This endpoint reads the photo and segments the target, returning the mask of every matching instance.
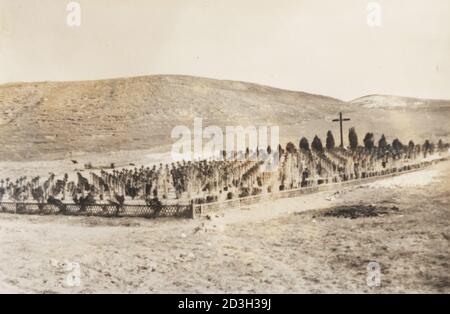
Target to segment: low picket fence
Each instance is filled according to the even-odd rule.
[[[393,172],[382,175],[334,183],[325,184],[257,195],[217,202],[200,204],[185,204],[159,205],[155,206],[145,205],[126,205],[118,206],[111,204],[93,204],[89,205],[69,204],[28,203],[14,202],[0,202],[0,213],[26,214],[35,215],[61,215],[84,216],[117,217],[134,217],[153,218],[166,217],[189,218],[196,218],[216,213],[233,208],[238,208],[264,202],[272,201],[284,198],[292,198],[324,191],[334,190],[349,186],[356,186],[403,174],[417,171],[441,161],[447,160],[450,158],[443,158],[402,167]]]

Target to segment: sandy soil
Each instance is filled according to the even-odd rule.
[[[270,292],[274,293],[315,292],[353,292],[374,293],[397,292],[450,292],[450,225],[450,162],[444,162],[423,171],[339,191],[327,192],[236,209],[208,219],[186,220],[105,219],[101,218],[0,215],[0,292],[50,293],[139,292],[211,292]],[[367,204],[386,207],[395,206],[400,210],[378,217],[352,219],[323,216],[324,211],[333,206]],[[367,265],[372,260],[381,265],[381,286],[370,288],[366,284]],[[73,262],[80,264],[80,285],[74,287],[66,280]]]

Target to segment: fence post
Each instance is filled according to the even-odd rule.
[[[190,203],[191,219],[195,219],[196,218],[195,207],[193,199],[192,201],[191,199]]]

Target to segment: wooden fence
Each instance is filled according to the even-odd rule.
[[[388,170],[382,175],[363,178],[335,183],[324,184],[311,187],[305,187],[294,189],[246,197],[219,202],[193,205],[193,218],[216,213],[226,209],[237,208],[263,202],[268,202],[284,198],[291,198],[298,197],[302,195],[311,194],[324,191],[339,189],[344,187],[353,186],[374,182],[379,180],[417,171],[436,163],[442,161],[448,160],[450,158],[447,157],[439,159],[400,167],[401,168]]]
[[[102,204],[86,205],[82,206],[78,204],[64,204],[57,206],[57,205],[42,203],[26,203],[0,202],[0,212],[7,213],[39,215],[61,215],[84,216],[118,217],[142,217],[146,218],[169,217],[175,217],[192,218],[192,205],[163,205],[159,206],[137,205],[125,205],[118,207],[114,205]]]
[[[425,162],[387,171],[384,175],[346,181],[337,183],[323,184],[311,187],[307,187],[257,195],[211,203],[182,205],[180,204],[153,206],[145,205],[124,205],[120,207],[109,204],[82,205],[78,204],[65,204],[57,205],[42,203],[30,203],[0,202],[0,212],[7,213],[45,215],[62,215],[85,216],[116,217],[138,217],[151,218],[166,217],[195,218],[215,213],[232,208],[237,208],[263,202],[273,201],[277,199],[298,197],[298,196],[336,189],[348,186],[352,186],[369,183],[378,180],[416,171],[441,161],[448,160],[448,157]]]

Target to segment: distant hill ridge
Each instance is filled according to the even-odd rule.
[[[423,99],[419,98],[405,97],[390,95],[368,95],[356,99],[350,102],[353,104],[361,105],[367,108],[395,108],[406,107],[413,108],[429,106],[439,107],[446,106],[450,106],[450,100],[430,99]]]

